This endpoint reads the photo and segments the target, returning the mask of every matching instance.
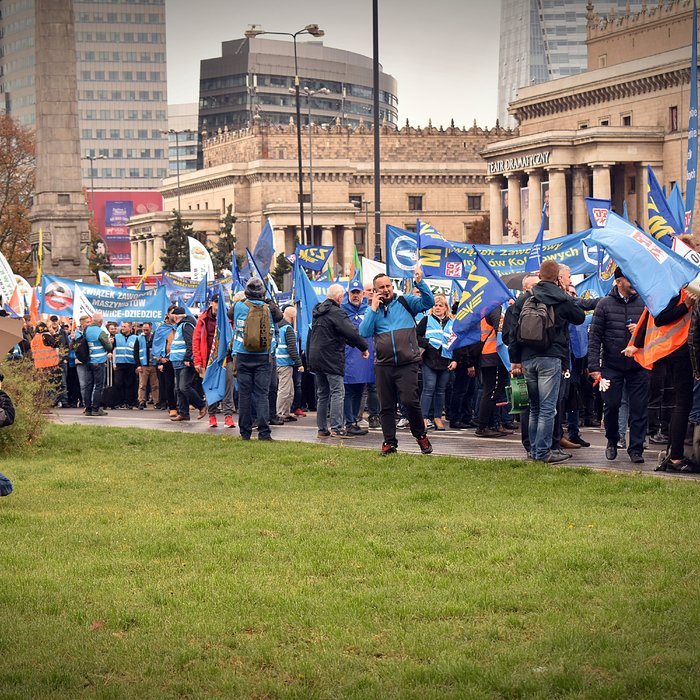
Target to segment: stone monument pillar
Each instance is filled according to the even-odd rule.
[[[35,192],[29,218],[32,225],[31,244],[38,245],[40,228],[43,233],[43,273],[88,280],[92,277],[88,263],[89,234],[88,223],[91,217],[82,187],[80,167],[80,149],[74,18],[72,0],[35,0],[35,29],[36,151]]]

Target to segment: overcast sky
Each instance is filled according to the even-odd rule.
[[[457,126],[470,126],[475,118],[479,126],[495,126],[497,111],[498,51],[500,0],[379,0],[380,58],[384,70],[398,80],[399,124],[403,125],[408,117],[412,125],[426,126],[430,117],[435,126],[448,126],[453,117]],[[221,56],[221,42],[242,37],[249,24],[259,24],[268,30],[294,32],[311,23],[317,23],[325,32],[324,45],[372,56],[372,0],[166,0],[168,80],[168,102],[172,104],[198,101],[199,60]]]

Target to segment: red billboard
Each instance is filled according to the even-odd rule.
[[[94,191],[94,205],[90,192],[87,193],[88,205],[90,209],[94,211],[95,222],[111,260],[111,264],[116,267],[131,267],[130,243],[127,225],[129,219],[134,216],[163,210],[162,194],[156,191]]]

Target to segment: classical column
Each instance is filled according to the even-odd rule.
[[[542,178],[542,171],[538,170],[531,170],[527,172],[529,176],[528,182],[529,204],[528,231],[527,240],[523,237],[521,242],[529,242],[534,240],[539,230],[541,223],[543,202],[542,201],[542,192],[541,188]]]
[[[642,228],[646,231],[648,230],[648,207],[647,192],[648,184],[647,163],[641,163],[637,165],[636,172],[637,220]],[[655,176],[662,183],[662,167],[652,167]]]
[[[593,197],[601,199],[610,199],[611,193],[610,164],[608,163],[592,163],[593,177]]]
[[[146,240],[141,240],[138,242],[139,248],[139,263],[144,267],[140,274],[145,274],[147,267],[147,244]]]
[[[153,246],[153,251],[155,262],[153,267],[152,274],[157,274],[161,272],[163,268],[161,260],[162,251],[163,251],[165,242],[163,236],[158,234],[154,233]]]
[[[322,235],[321,244],[324,246],[334,246],[333,237],[334,226],[322,225]],[[331,269],[332,275],[333,277],[335,271],[334,267],[336,258],[335,249],[331,254],[327,262]]]
[[[286,238],[285,234],[286,230],[286,227],[279,226],[275,226],[273,229],[274,244],[275,250],[275,257],[281,253],[286,253]],[[273,260],[272,269],[274,269],[276,265],[276,260]]]
[[[146,240],[146,260],[145,269],[152,272],[151,268],[154,258],[154,239],[150,238]]]
[[[343,273],[348,275],[353,261],[354,247],[354,228],[349,226],[344,226],[342,235],[343,237],[343,258],[342,263],[343,269]]]
[[[589,196],[588,188],[589,184],[588,169],[586,166],[576,166],[573,168],[572,189],[573,226],[574,232],[582,231],[590,227],[590,223],[585,202],[585,198]]]
[[[490,221],[490,244],[501,244],[503,241],[503,216],[500,193],[501,189],[501,177],[493,177],[489,179],[489,199]]]
[[[566,168],[562,167],[553,167],[549,169],[549,232],[545,237],[552,238],[563,236],[568,234],[568,227],[567,223],[568,219],[568,204],[566,186]]]
[[[139,273],[137,269],[139,264],[138,257],[138,241],[132,238],[130,242],[130,246],[131,252],[130,257],[131,271],[131,275],[135,275]]]
[[[519,174],[510,173],[508,177],[508,220],[510,224],[508,228],[512,231],[511,226],[517,228],[519,233],[520,227],[521,212],[520,201],[520,196],[521,182]],[[509,236],[509,242],[513,242],[512,236]]]

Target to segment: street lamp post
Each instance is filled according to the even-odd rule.
[[[169,129],[167,130],[161,130],[161,134],[166,135],[174,135],[176,144],[176,167],[177,189],[177,211],[179,216],[181,210],[180,197],[180,170],[179,137],[181,135],[191,135],[194,131],[190,129],[179,130]]]
[[[309,238],[308,243],[313,244],[314,229],[313,210],[313,167],[312,144],[312,140],[311,99],[314,95],[323,95],[330,94],[330,90],[326,88],[321,88],[317,90],[312,90],[307,87],[302,88],[305,96],[306,96],[307,104],[308,120],[307,124],[308,128],[309,144],[309,168],[310,184],[309,188],[310,204],[310,217]],[[294,91],[290,87],[290,92]]]
[[[298,194],[300,214],[301,236],[302,242],[304,242],[305,236],[303,180],[302,161],[301,128],[300,93],[300,86],[298,66],[297,47],[296,37],[305,33],[317,38],[324,36],[325,32],[319,28],[318,24],[309,24],[304,28],[294,33],[285,32],[267,31],[263,29],[258,25],[251,25],[244,35],[248,40],[264,34],[289,36],[293,39],[294,57],[294,68],[295,72],[294,81],[295,103],[296,103],[298,162],[298,168],[299,190]]]
[[[94,221],[95,210],[94,199],[94,172],[93,163],[95,160],[99,160],[106,159],[106,155],[91,156],[93,155],[86,155],[81,158],[84,160],[88,160],[90,163],[91,204],[91,206]]]

